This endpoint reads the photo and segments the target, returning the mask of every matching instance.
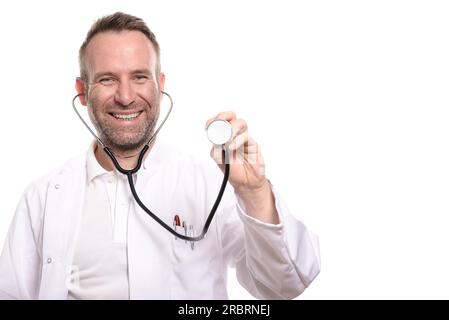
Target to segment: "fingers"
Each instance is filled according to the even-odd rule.
[[[218,119],[225,120],[231,122],[236,119],[236,114],[232,111],[223,111],[225,112],[221,112],[214,117],[210,118],[206,123],[205,129],[206,128],[207,128],[211,122]]]
[[[232,136],[230,146],[230,150],[234,150],[243,145],[248,141],[248,129],[246,121],[242,119],[235,119],[230,122],[232,126]]]
[[[248,126],[245,120],[237,117],[233,111],[224,111],[226,112],[221,112],[214,117],[206,121],[206,128],[215,120],[224,120],[229,122],[232,127],[232,136],[228,147],[230,152],[230,162],[235,164],[240,163],[249,163],[251,164],[259,162],[259,148],[256,142],[249,135],[248,130]],[[222,156],[222,148],[219,146],[213,146],[211,152],[212,158],[219,164],[223,164],[224,160]]]
[[[229,163],[234,164],[263,164],[261,152],[258,145],[255,140],[246,134],[237,137],[238,140],[236,149],[228,148],[229,156]],[[224,164],[225,160],[223,153],[223,148],[220,146],[214,145],[211,149],[210,154],[216,163],[220,165]]]
[[[229,145],[229,149],[232,150],[237,150],[248,145],[249,140],[249,136],[248,131],[244,131],[236,135],[234,135],[234,130],[233,133],[233,137]]]

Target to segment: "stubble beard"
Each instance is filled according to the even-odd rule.
[[[134,152],[138,149],[142,148],[144,144],[148,143],[155,129],[159,115],[159,103],[158,101],[152,104],[145,101],[141,101],[143,111],[138,117],[143,117],[140,121],[137,126],[129,127],[121,127],[119,128],[113,124],[113,120],[110,116],[105,114],[93,104],[89,103],[89,115],[96,129],[101,140],[116,153],[125,155]],[[117,109],[127,110],[123,107],[122,107]]]

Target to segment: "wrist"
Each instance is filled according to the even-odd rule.
[[[243,186],[234,188],[235,191],[239,196],[242,200],[261,200],[267,197],[271,192],[271,186],[270,182],[266,179],[259,185],[254,187],[247,187]]]
[[[266,223],[279,224],[279,217],[277,211],[275,207],[275,201],[274,196],[271,189],[271,184],[266,178],[265,181],[262,185],[255,188],[241,188],[235,189],[236,193],[245,206],[246,213],[250,216],[259,220]]]

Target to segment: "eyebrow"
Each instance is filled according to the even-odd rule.
[[[98,79],[99,77],[106,76],[117,76],[116,73],[107,71],[103,72],[99,72],[94,75],[94,79]],[[129,74],[144,74],[151,75],[152,73],[149,69],[143,68],[145,69],[138,69],[134,70]]]
[[[152,74],[152,71],[148,69],[139,69],[132,71],[131,74],[139,74],[137,73],[148,74],[148,75]]]

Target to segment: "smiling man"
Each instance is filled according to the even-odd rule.
[[[258,144],[249,136],[246,122],[227,110],[205,121],[205,126],[217,119],[226,120],[232,125],[233,135],[229,148],[235,155],[231,158],[229,184],[207,234],[203,240],[193,243],[176,238],[151,219],[134,201],[125,176],[119,173],[103,149],[94,141],[83,155],[67,162],[63,167],[31,184],[26,190],[19,204],[0,259],[0,297],[24,299],[227,299],[226,278],[228,266],[236,268],[238,280],[255,297],[265,299],[291,299],[302,293],[320,271],[319,244],[302,222],[292,216],[264,173],[265,166]],[[141,150],[154,133],[164,89],[165,75],[161,72],[159,46],[154,35],[141,19],[124,13],[116,13],[99,19],[92,27],[79,51],[80,77],[76,79],[76,89],[100,138],[114,153],[123,169],[134,168]],[[223,160],[212,149],[211,154],[216,163],[205,165],[188,156],[169,149],[154,139],[145,155],[142,168],[132,176],[142,201],[165,222],[184,234],[198,235],[215,201],[217,189],[222,178]]]
[[[125,30],[121,32],[108,32],[90,33],[80,50],[80,56],[81,78],[77,78],[76,87],[78,93],[86,94],[83,104],[89,103],[89,116],[105,144],[125,156],[140,150],[154,130],[159,114],[159,105],[165,80],[164,74],[160,72],[159,59],[159,49],[155,47],[148,37],[155,38],[148,29],[147,35],[139,31]]]

